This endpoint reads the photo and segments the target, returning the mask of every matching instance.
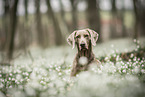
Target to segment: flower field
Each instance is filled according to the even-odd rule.
[[[140,41],[128,39],[121,39],[119,40],[113,40],[106,43],[99,44],[93,48],[94,53],[98,59],[102,62],[101,68],[94,67],[96,66],[91,67],[89,71],[81,72],[75,78],[70,78],[71,68],[74,56],[77,51],[71,49],[71,47],[66,46],[58,47],[54,47],[43,50],[39,48],[32,48],[30,49],[33,59],[32,61],[28,55],[21,56],[13,61],[11,65],[0,65],[0,97],[145,97],[145,40],[140,38]]]

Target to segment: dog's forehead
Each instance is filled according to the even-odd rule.
[[[88,31],[84,30],[77,30],[77,31],[76,35],[80,35],[89,34]]]

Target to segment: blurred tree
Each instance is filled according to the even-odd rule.
[[[116,31],[117,25],[116,23],[117,19],[117,11],[116,4],[116,0],[111,0],[112,8],[111,10],[112,14],[112,21],[111,19],[112,23],[110,29],[111,27],[111,38],[115,38],[117,36],[116,33],[117,29]]]
[[[46,0],[48,9],[48,13],[50,16],[52,20],[55,32],[54,35],[55,33],[55,39],[56,45],[61,45],[63,43],[63,39],[60,27],[59,28],[59,24],[56,17],[55,16],[50,3],[50,0]]]
[[[126,37],[127,35],[125,24],[124,22],[126,21],[124,19],[125,15],[125,11],[124,4],[125,6],[124,1],[125,0],[122,0],[122,6],[123,6],[121,10],[121,15],[119,15],[121,19],[122,29],[122,37]]]
[[[24,24],[24,30],[23,28],[24,32],[22,33],[23,37],[24,48],[27,49],[25,48],[29,45],[32,38],[32,32],[30,30],[30,26],[28,24],[28,5],[29,1],[28,0],[24,0],[25,16],[25,20],[24,18],[25,21],[23,22]],[[28,36],[29,36],[29,37],[28,38]]]
[[[41,47],[46,47],[47,45],[45,39],[46,41],[46,36],[43,30],[41,17],[40,8],[40,0],[35,0],[36,13],[35,17],[36,15],[36,26],[37,32],[38,42]]]
[[[137,39],[139,35],[138,34],[138,30],[139,22],[139,18],[137,10],[137,1],[139,0],[133,0],[134,9],[135,17],[135,25],[134,29],[135,27],[134,34],[133,38]]]
[[[100,31],[100,18],[99,7],[99,3],[98,5],[99,1],[100,0],[87,0],[88,5],[87,12],[87,16],[89,25],[89,29],[90,28],[96,31],[100,34],[101,34]],[[99,40],[100,41],[101,41],[100,37]]]
[[[5,41],[4,45],[5,44],[2,49],[4,49],[4,46],[6,50],[7,46],[8,45],[6,45],[8,41],[8,36],[9,28],[8,30],[9,26],[9,6],[10,8],[9,4],[9,0],[3,0],[4,8],[3,21],[3,29],[5,30],[2,30],[6,33],[2,33],[5,35],[5,39],[4,43]]]
[[[28,18],[28,0],[24,0],[25,13],[25,19],[27,22]]]
[[[137,10],[138,12],[137,13],[139,14],[139,18],[140,20],[139,19],[140,25],[139,24],[140,29],[140,33],[141,37],[143,35],[145,35],[145,0],[137,0],[138,2]]]
[[[116,1],[117,0],[111,0],[112,6],[112,14],[116,16],[117,14]]]
[[[10,8],[9,4],[10,0],[3,0],[4,4],[4,15],[8,14],[9,10],[9,6]]]
[[[8,59],[11,60],[13,56],[14,46],[14,42],[16,30],[17,22],[17,9],[18,1],[20,0],[11,0],[13,1],[11,5],[10,12],[10,25],[9,29],[10,28],[9,35],[8,39],[9,37],[8,45],[8,49],[7,47],[8,51]]]
[[[133,0],[134,9],[135,19],[134,35],[134,38],[138,39],[137,38],[139,37],[139,33],[142,37],[142,35],[145,35],[145,8],[144,4],[145,6],[145,1],[143,0]]]
[[[62,20],[64,24],[65,25],[60,26],[64,29],[66,29],[63,31],[70,32],[69,29],[70,31],[70,29],[67,22],[65,18],[65,13],[63,5],[62,0],[59,0],[60,8],[60,12]]]
[[[78,22],[77,17],[77,1],[75,0],[69,0],[71,1],[72,11],[72,24],[73,30],[76,30],[78,27],[77,20]]]

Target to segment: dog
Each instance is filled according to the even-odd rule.
[[[91,64],[94,64],[98,66],[102,63],[101,62],[95,58],[95,56],[92,51],[92,45],[95,46],[98,39],[99,34],[93,30],[89,29],[83,29],[81,30],[77,30],[72,33],[72,35],[71,33],[67,39],[68,44],[71,45],[72,45],[72,50],[75,46],[76,44],[78,51],[75,58],[73,62],[71,73],[71,76],[77,76],[75,75],[79,73],[79,72],[88,70]]]

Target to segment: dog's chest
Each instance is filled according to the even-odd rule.
[[[77,69],[81,71],[88,70],[89,66],[90,62],[91,64],[92,59],[87,58],[89,57],[81,56],[83,57],[79,57],[77,61],[78,61],[77,64]]]

